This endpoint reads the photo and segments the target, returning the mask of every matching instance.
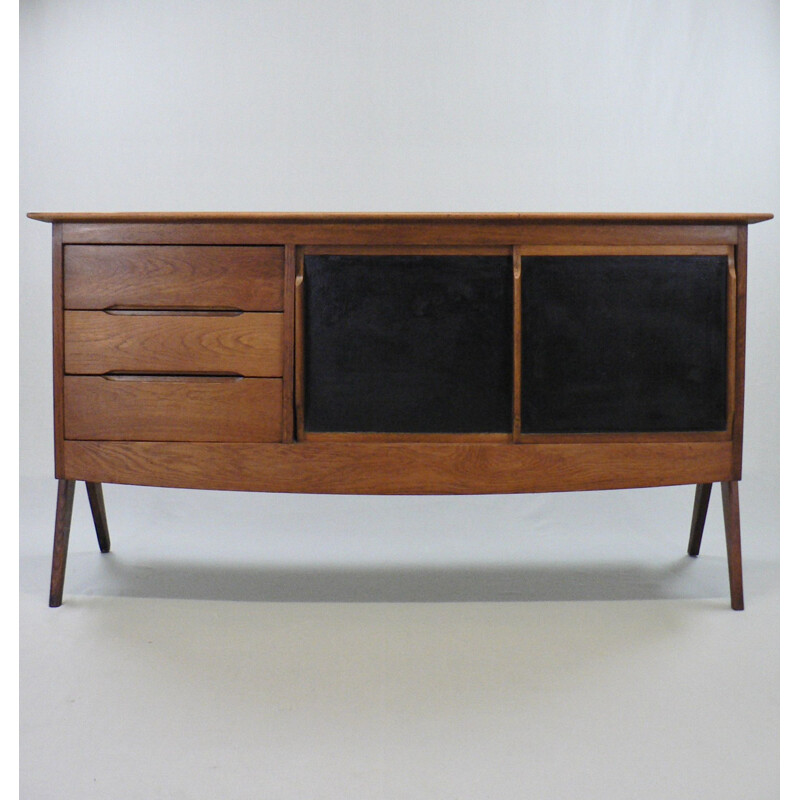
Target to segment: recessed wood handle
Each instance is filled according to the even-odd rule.
[[[137,308],[114,306],[110,306],[103,309],[104,313],[112,315],[129,316],[207,316],[230,317],[238,316],[244,313],[241,309],[231,308],[207,308],[203,309],[181,308],[159,309],[141,308]]]
[[[132,373],[116,372],[112,371],[103,374],[101,377],[107,380],[114,381],[148,381],[152,382],[161,381],[187,381],[210,382],[235,382],[243,379],[242,375],[234,373],[230,374],[221,373],[209,374],[171,374],[149,373]]]

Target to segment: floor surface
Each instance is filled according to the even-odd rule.
[[[778,532],[748,530],[742,490],[746,612],[729,611],[719,494],[716,488],[700,559],[684,555],[693,493],[690,487],[585,495],[501,498],[302,498],[105,487],[113,553],[98,553],[84,492],[78,485],[64,603],[57,611],[46,607],[55,481],[24,482],[21,503],[21,797],[27,800],[262,798],[613,798],[762,800],[778,797]]]

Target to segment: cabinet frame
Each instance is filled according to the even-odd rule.
[[[58,478],[154,485],[181,486],[259,491],[417,493],[474,493],[579,490],[717,482],[741,478],[744,389],[744,339],[747,225],[770,215],[416,215],[34,214],[33,218],[53,222],[55,471]],[[619,434],[520,434],[518,424],[519,298],[515,303],[515,385],[512,435],[500,434],[441,434],[318,434],[306,439],[303,424],[302,318],[304,253],[417,254],[464,254],[509,254],[516,265],[524,255],[544,253],[728,254],[736,294],[729,289],[729,423],[726,431]],[[229,476],[212,449],[204,452],[205,443],[164,443],[161,450],[137,442],[65,441],[63,433],[63,246],[76,243],[97,244],[280,246],[284,248],[284,340],[283,431],[280,457],[271,450],[275,445],[226,443],[226,459],[252,461],[254,452],[266,447],[245,475]],[[409,459],[414,463],[420,446],[447,448],[434,456],[457,459],[468,447],[472,457],[459,467],[463,478],[456,483],[422,464],[416,480],[398,481],[390,475]],[[314,457],[341,464],[344,471],[332,481],[319,481],[309,462],[312,444]],[[349,448],[363,444],[371,446],[368,459],[376,473],[368,481],[349,477],[359,473],[349,462],[365,455]],[[565,462],[580,466],[571,475],[554,480]],[[510,444],[536,444],[520,453],[506,452]],[[618,465],[617,445],[626,445],[623,465]],[[655,459],[651,446],[667,447]],[[187,448],[187,455],[174,462],[175,454]]]

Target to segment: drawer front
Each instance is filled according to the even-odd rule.
[[[64,289],[65,307],[69,309],[144,308],[217,308],[247,311],[280,311],[283,307],[284,283],[284,252],[282,247],[135,245],[65,245],[64,250]]]
[[[243,442],[276,442],[282,439],[282,381],[278,379],[250,378],[169,378],[137,377],[133,379],[80,376],[66,376],[64,380],[64,422],[66,439],[95,440]]]
[[[283,315],[274,313],[244,313],[233,316],[220,316],[156,314],[122,314],[93,311],[66,311],[65,316],[65,372],[69,374],[89,374],[100,375],[111,372],[226,373],[257,377],[280,377],[283,366]]]

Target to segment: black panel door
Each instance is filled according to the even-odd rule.
[[[305,312],[305,429],[309,432],[471,433],[511,431],[513,371],[513,282],[511,258],[501,256],[307,255],[304,260]]]
[[[650,432],[723,430],[726,426],[726,315],[727,258],[723,256],[680,256],[666,255],[622,256],[531,256],[522,258],[523,329],[522,334],[522,433]]]

